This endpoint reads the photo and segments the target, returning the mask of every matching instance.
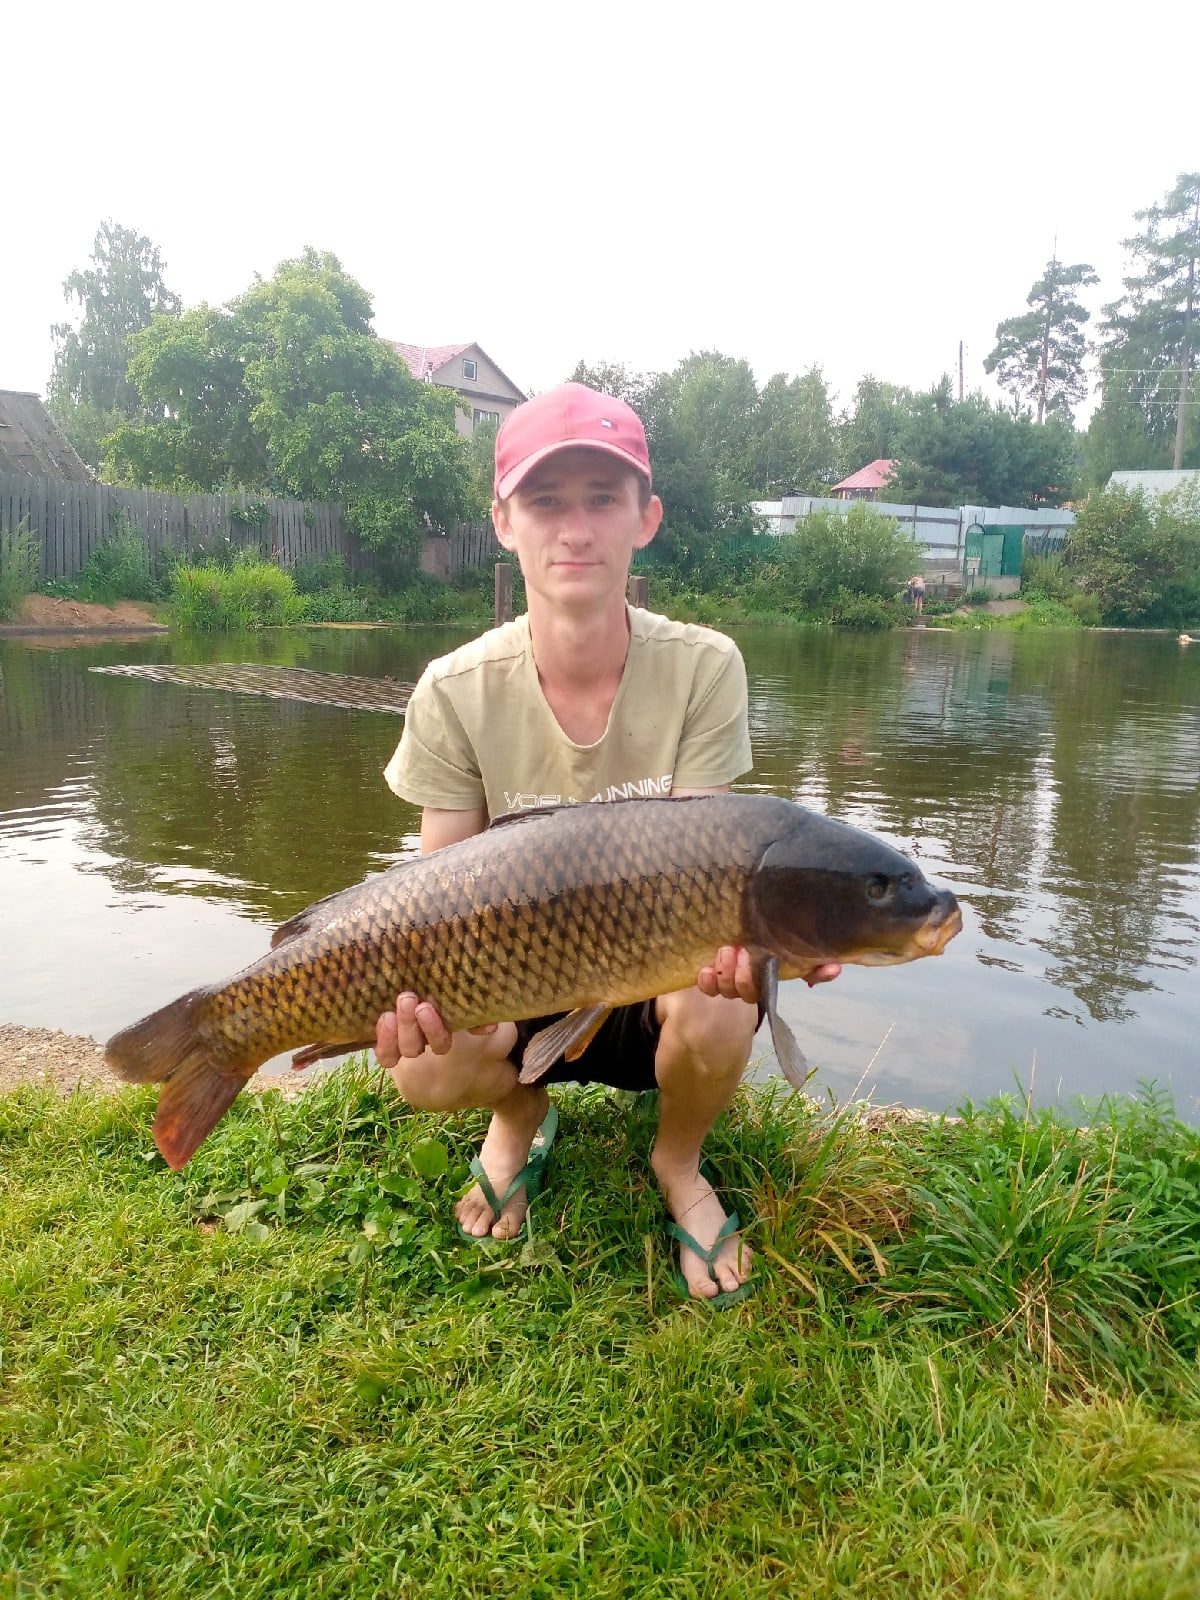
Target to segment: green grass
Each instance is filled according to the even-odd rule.
[[[33,1088],[0,1098],[0,1593],[6,1596],[523,1596],[770,1596],[1191,1597],[1200,1592],[1200,1381],[1197,1374],[1196,1253],[1200,1238],[1200,1139],[1155,1098],[1089,1108],[1087,1129],[1015,1104],[969,1109],[963,1121],[866,1129],[856,1118],[821,1116],[803,1100],[747,1091],[712,1136],[712,1159],[758,1250],[758,1294],[722,1315],[674,1299],[660,1206],[647,1175],[653,1101],[625,1110],[598,1090],[562,1094],[562,1126],[529,1246],[478,1249],[458,1239],[449,1212],[483,1125],[478,1115],[445,1120],[411,1114],[364,1068],[349,1068],[294,1103],[244,1097],[182,1175],[170,1174],[149,1146],[151,1092],[59,1100]]]
[[[38,544],[23,520],[14,530],[0,530],[0,620],[5,620],[16,613],[26,595],[36,587],[39,572],[40,554]]]

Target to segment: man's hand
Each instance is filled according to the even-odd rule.
[[[446,1026],[434,1003],[420,999],[414,992],[402,992],[397,998],[394,1008],[377,1019],[375,1052],[380,1063],[386,1069],[396,1066],[401,1059],[414,1059],[429,1050],[436,1055],[446,1055],[451,1048],[454,1036]],[[495,1031],[496,1023],[472,1029],[471,1033],[484,1034]]]
[[[751,1004],[758,1004],[759,995],[748,951],[741,947],[722,947],[717,953],[713,963],[700,969],[696,983],[703,993],[711,997],[739,998]],[[804,979],[810,987],[836,978],[842,970],[840,963],[830,962],[818,967]]]

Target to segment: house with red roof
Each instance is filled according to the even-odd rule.
[[[512,410],[528,398],[476,343],[430,347],[395,341],[387,341],[406,363],[414,378],[456,390],[462,401],[455,415],[458,432],[469,437],[480,423],[501,423]]]
[[[834,485],[830,493],[832,497],[845,500],[877,500],[898,464],[895,460],[880,458]]]

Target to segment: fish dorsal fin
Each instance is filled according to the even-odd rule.
[[[325,920],[325,914],[331,907],[332,903],[340,899],[348,891],[340,891],[311,904],[274,930],[269,948],[274,949],[286,941],[308,932]]]
[[[572,1062],[580,1057],[613,1008],[603,1003],[574,1010],[532,1036],[523,1052],[520,1079],[521,1084],[535,1084],[553,1067],[560,1057]]]
[[[276,929],[272,935],[270,948],[274,949],[286,941],[307,933],[331,920],[343,904],[357,901],[365,884],[372,882],[379,874],[368,877],[358,884],[335,892],[311,904]],[[388,874],[403,871],[412,865],[413,861],[402,861],[387,869]]]
[[[576,808],[576,802],[562,802],[553,805],[527,808],[506,813],[490,820],[486,831],[490,832],[496,829],[527,822],[553,813]]]

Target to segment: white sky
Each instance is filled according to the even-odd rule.
[[[0,28],[8,157],[0,253],[0,387],[45,391],[64,277],[86,261],[101,217],[140,230],[162,249],[168,284],[189,304],[224,301],[307,244],[333,251],[374,297],[378,333],[423,344],[477,340],[520,386],[540,390],[566,377],[580,356],[658,370],[703,347],[750,359],[759,380],[819,363],[844,403],[862,372],[923,388],[954,367],[964,339],[968,388],[979,385],[997,320],[1018,313],[1058,238],[1059,259],[1090,261],[1102,275],[1091,305],[1116,297],[1133,212],[1162,198],[1180,171],[1200,169],[1200,141],[1188,73],[1200,30],[1195,0],[1161,0],[1152,17],[1101,1],[1011,0],[1007,5],[739,3],[511,0],[331,5],[128,0],[17,7],[9,1]]]

